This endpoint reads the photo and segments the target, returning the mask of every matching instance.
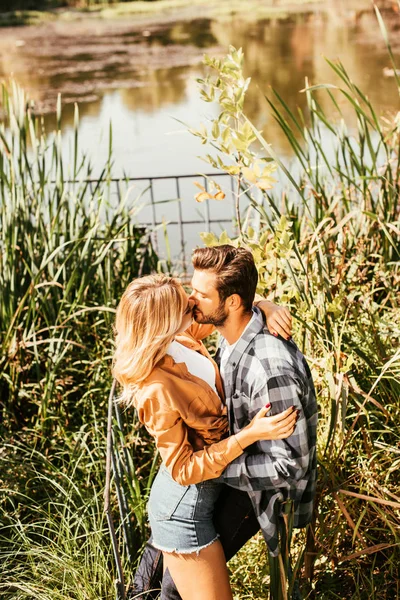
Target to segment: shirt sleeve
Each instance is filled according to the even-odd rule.
[[[235,435],[229,437],[205,447],[200,450],[195,451],[189,441],[189,429],[179,412],[154,397],[147,397],[138,408],[139,419],[154,438],[164,464],[175,481],[182,485],[188,485],[198,483],[205,480],[218,478],[226,467],[228,463],[238,457],[243,451]],[[213,426],[217,429],[225,429],[226,417],[221,415],[219,424],[214,417]]]
[[[261,441],[229,464],[222,475],[222,480],[230,486],[248,491],[270,490],[280,488],[288,489],[292,487],[307,474],[311,460],[310,451],[310,443],[306,418],[301,401],[303,395],[300,383],[292,375],[280,375],[270,378],[260,390],[247,401],[252,417],[269,400],[272,407],[268,416],[279,413],[293,405],[300,410],[294,433],[289,437],[283,440],[275,440]],[[256,453],[251,453],[252,448]]]

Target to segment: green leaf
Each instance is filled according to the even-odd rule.
[[[199,235],[205,245],[209,247],[217,246],[219,243],[218,239],[213,232],[201,232]]]
[[[257,179],[257,177],[253,170],[251,168],[247,167],[242,167],[241,171],[242,171],[243,176],[250,182],[252,183],[256,183]]]
[[[212,101],[209,95],[202,89],[201,88],[200,93],[201,97],[203,101],[207,102],[211,102]]]
[[[333,84],[315,84],[317,85],[310,86],[305,88],[299,91],[302,93],[318,90],[323,89],[339,89],[338,86],[337,86]]]
[[[255,235],[255,231],[253,227],[252,226],[248,226],[247,230],[247,234],[249,238],[254,239]],[[261,253],[261,248],[260,251]]]
[[[215,120],[212,127],[212,131],[211,132],[214,139],[218,139],[220,135],[220,130],[218,122],[218,120]]]
[[[222,135],[221,136],[224,144],[228,145],[231,139],[230,130],[229,126],[228,128],[227,126],[222,133]]]
[[[232,242],[232,241],[225,230],[220,234],[219,240],[219,244],[221,245],[226,244],[231,244]]]
[[[256,137],[251,126],[249,124],[246,120],[241,129],[241,133],[244,138],[250,141],[255,141]]]
[[[232,142],[234,146],[239,152],[243,152],[247,151],[249,144],[248,142],[242,140],[237,137],[233,137],[232,140]]]

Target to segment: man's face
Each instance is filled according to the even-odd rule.
[[[192,291],[190,298],[194,300],[195,304],[193,315],[196,322],[202,324],[212,324],[217,327],[223,326],[229,314],[225,307],[225,301],[221,302],[216,286],[217,278],[216,274],[210,271],[195,270],[191,281]]]

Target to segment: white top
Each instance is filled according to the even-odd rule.
[[[223,352],[221,356],[220,365],[220,372],[222,380],[224,381],[224,372],[228,361],[231,354],[239,341],[249,327],[252,322],[256,319],[256,313],[252,312],[252,317],[249,321],[238,340],[230,345],[225,338],[225,347]]]
[[[170,345],[168,349],[167,354],[173,358],[176,363],[185,363],[189,372],[193,375],[202,379],[217,393],[215,381],[215,369],[213,363],[208,358],[193,350],[174,340]]]

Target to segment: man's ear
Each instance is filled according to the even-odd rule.
[[[231,294],[226,300],[226,306],[230,311],[234,312],[242,309],[242,301],[241,297],[237,294]]]

